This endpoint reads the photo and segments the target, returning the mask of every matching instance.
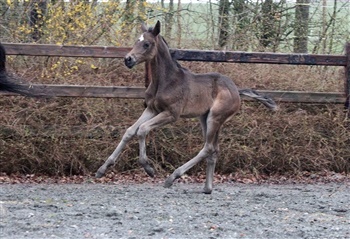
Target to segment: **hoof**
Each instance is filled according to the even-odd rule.
[[[165,188],[169,188],[173,185],[173,181],[171,180],[169,180],[169,178],[165,181],[164,186]]]
[[[144,169],[149,176],[153,178],[155,175],[155,171],[152,167],[148,166],[144,168]]]
[[[181,174],[177,173],[176,169],[174,172],[174,173],[169,176],[166,180],[164,184],[164,187],[167,188],[171,187],[172,186],[174,181],[179,178],[180,178]]]
[[[100,178],[104,176],[104,173],[100,173],[102,172],[97,171],[95,175],[96,178]]]
[[[176,178],[175,179],[173,175],[170,175],[166,180],[164,184],[165,189],[166,188],[170,188],[173,184],[173,183]]]
[[[205,194],[211,194],[212,193],[212,189],[204,188],[202,192]]]
[[[98,170],[95,175],[96,178],[100,178],[104,176],[106,170],[102,165]]]

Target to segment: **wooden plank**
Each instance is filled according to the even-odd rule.
[[[134,87],[112,86],[95,86],[73,85],[56,85],[36,84],[29,87],[40,96],[67,97],[76,97],[99,98],[120,98],[139,99],[143,99],[145,95],[145,87]],[[344,104],[346,98],[343,93],[335,92],[311,92],[289,91],[273,91],[261,90],[260,93],[273,98],[277,102],[288,102],[311,103],[339,103]],[[0,95],[6,96],[15,95],[17,94],[5,92],[0,92]],[[250,98],[244,97],[245,100],[253,100]]]
[[[17,55],[40,56],[51,56],[74,57],[85,57],[108,58],[123,58],[132,48],[119,47],[101,46],[78,46],[60,45],[38,44],[28,44],[6,43],[1,43],[3,44],[8,55]]]
[[[59,97],[75,97],[98,98],[125,98],[140,99],[144,98],[145,88],[137,87],[111,86],[98,86],[76,85],[62,85],[40,84],[34,84],[29,86],[30,90],[34,94],[38,96]],[[17,94],[6,92],[0,92],[0,95],[17,95]]]
[[[304,54],[288,54],[276,53],[254,52],[215,51],[189,50],[169,49],[175,59],[185,61],[223,62],[234,63],[249,63],[272,64],[312,65],[345,66],[346,66],[346,55],[326,55]],[[119,58],[123,58],[131,49],[126,47],[90,46],[75,46],[57,45],[35,44],[2,43],[5,47],[7,54],[12,55],[48,56],[79,57]]]
[[[173,57],[179,60],[194,61],[226,62],[237,63],[247,63],[280,64],[303,65],[316,65],[339,66],[346,66],[346,57],[343,55],[327,55],[305,54],[288,54],[276,53],[254,52],[213,51],[187,50],[171,50]]]
[[[277,102],[287,102],[310,103],[331,103],[342,104],[344,103],[346,98],[345,97],[343,93],[339,92],[315,92],[293,91],[275,91],[259,90],[261,91],[256,91],[264,95],[268,96],[272,98]]]

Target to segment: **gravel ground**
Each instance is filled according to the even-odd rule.
[[[1,238],[148,238],[350,238],[350,182],[344,183],[314,184],[285,184],[281,185],[225,183],[215,185],[212,195],[200,194],[202,184],[189,184],[175,183],[172,188],[166,189],[157,183],[129,184],[117,184],[113,185],[85,183],[81,184],[7,184],[0,185],[0,228]]]

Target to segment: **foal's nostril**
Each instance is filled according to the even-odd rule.
[[[124,60],[125,61],[125,65],[129,68],[132,68],[134,66],[135,62],[134,58],[130,56],[126,56]]]

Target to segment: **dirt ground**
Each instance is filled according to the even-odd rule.
[[[96,184],[92,183],[74,184],[4,184],[0,186],[1,193],[0,198],[0,226],[1,238],[148,238],[350,238],[350,182],[343,183],[313,184],[252,184],[230,183],[216,184],[211,195],[200,194],[203,185],[194,183],[175,183],[173,187],[169,189],[163,188],[162,184],[157,183],[121,184]]]

